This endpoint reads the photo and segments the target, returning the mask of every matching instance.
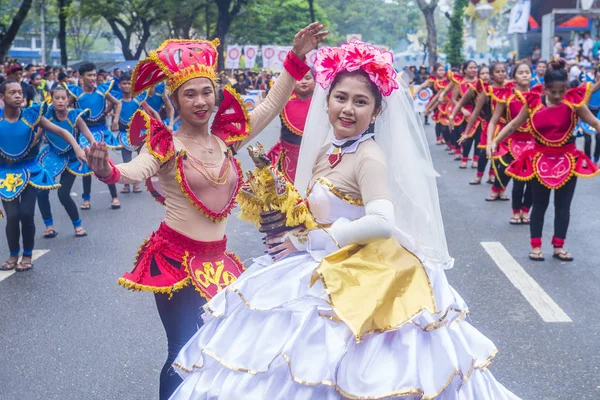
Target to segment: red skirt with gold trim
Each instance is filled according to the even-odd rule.
[[[526,181],[536,178],[541,184],[551,189],[558,189],[564,185],[574,176],[585,178],[593,177],[599,173],[599,168],[581,151],[577,149],[574,143],[558,147],[551,147],[536,143],[530,149],[523,151],[521,155],[510,164],[506,171],[508,175],[516,179]]]
[[[126,288],[138,291],[149,291],[157,293],[171,293],[192,283],[201,296],[209,300],[224,288],[236,280],[244,270],[243,264],[234,254],[226,252],[226,237],[219,241],[211,242],[204,242],[193,240],[169,227],[163,222],[158,229],[141,245],[136,258],[134,269],[130,272],[126,273],[119,279],[118,283]]]
[[[506,139],[501,142],[496,153],[494,155],[493,159],[504,158],[508,154],[512,155],[513,159],[517,159],[526,151],[533,148],[535,145],[532,135],[528,132],[515,132]]]
[[[285,178],[293,184],[297,170],[297,166],[299,155],[300,145],[292,144],[281,139],[267,154],[267,158],[276,166],[279,171],[283,173]]]

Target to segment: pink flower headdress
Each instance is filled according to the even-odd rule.
[[[360,41],[356,41],[351,43],[344,43],[340,47],[330,48],[322,48],[318,50],[315,65],[316,81],[320,84],[323,89],[329,88],[338,73],[344,71],[352,72],[361,69],[368,74],[370,79],[378,88],[383,96],[389,96],[393,91],[399,87],[398,83],[396,79],[397,74],[393,66],[393,56],[391,52],[380,49],[366,43]]]

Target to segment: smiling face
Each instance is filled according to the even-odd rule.
[[[296,82],[295,87],[295,92],[298,96],[302,98],[306,98],[312,96],[315,88],[315,82],[312,71],[309,71],[301,80]]]
[[[536,67],[536,72],[539,77],[543,77],[546,71],[547,67],[546,63],[544,62],[539,62]]]
[[[213,83],[207,78],[194,78],[189,80],[180,86],[172,97],[172,99],[179,110],[181,119],[193,126],[202,126],[207,125],[215,105],[216,98]]]
[[[445,67],[443,66],[439,66],[436,70],[436,76],[441,79],[442,78],[445,76]]]
[[[128,94],[132,93],[131,92],[131,81],[129,80],[123,80],[119,82],[119,87],[123,93]]]
[[[96,85],[97,74],[95,70],[85,72],[82,77],[82,81],[84,88],[89,89],[87,90],[93,89]]]
[[[474,62],[468,62],[470,63],[465,66],[464,73],[466,78],[469,79],[474,79],[477,75],[477,64]]]
[[[347,74],[341,78],[338,82],[333,85],[328,98],[328,112],[329,120],[333,127],[335,137],[339,140],[359,135],[366,131],[379,112],[381,107],[376,104],[377,102],[368,78],[363,75]]]

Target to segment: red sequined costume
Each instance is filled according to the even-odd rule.
[[[298,98],[294,93],[291,97],[280,114],[281,124],[281,134],[280,141],[268,152],[267,156],[269,159],[285,177],[289,182],[294,183],[301,142],[306,121],[312,98],[302,99]]]
[[[141,111],[136,112],[130,124],[130,141],[144,145],[139,156],[129,163],[113,166],[111,174],[101,180],[107,183],[136,183],[146,181],[149,187],[166,207],[166,220],[140,247],[134,269],[120,278],[118,283],[129,289],[169,294],[191,283],[203,297],[209,299],[239,277],[243,270],[242,264],[235,255],[226,252],[226,219],[235,205],[236,196],[242,184],[242,171],[230,148],[255,136],[280,112],[285,99],[289,98],[296,80],[301,79],[309,68],[290,51],[284,65],[285,69],[265,100],[251,113],[247,112],[240,97],[229,86],[225,88],[223,99],[210,130],[218,139],[212,141],[225,156],[217,176],[224,179],[218,183],[202,169],[203,163],[194,158],[181,140],[176,137],[162,124]],[[202,41],[169,41],[136,66],[132,79],[132,88],[135,93],[168,78],[169,92],[174,92],[181,84],[194,77],[216,78],[216,47],[219,43]],[[174,53],[181,53],[180,62],[176,64]],[[184,63],[192,58],[189,66]]]
[[[516,179],[528,181],[535,178],[543,185],[551,189],[558,189],[564,185],[574,176],[585,178],[593,177],[598,174],[598,167],[581,151],[576,148],[574,133],[578,118],[576,108],[586,106],[591,90],[591,84],[568,90],[562,102],[554,107],[548,107],[542,100],[542,93],[538,91],[531,91],[523,94],[516,92],[517,96],[528,109],[529,113],[529,121],[535,144],[521,153],[516,160],[511,163],[507,169],[507,174]]]
[[[464,162],[468,161],[468,155],[466,156],[462,152],[461,146],[457,143],[466,128],[467,123],[467,119],[460,109],[456,114],[454,121],[454,128],[452,132],[454,150],[457,155],[463,155],[462,160]],[[459,95],[458,100],[464,96],[477,84],[478,80],[468,81],[461,75],[449,71],[448,74],[449,79],[457,86]],[[470,113],[472,113],[475,105],[473,99],[462,107]],[[450,116],[455,106],[452,101],[449,104],[448,112]]]

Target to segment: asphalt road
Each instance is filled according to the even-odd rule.
[[[165,212],[147,193],[122,195],[122,210],[110,210],[110,197],[104,185],[94,180],[92,210],[81,214],[89,237],[77,239],[72,236],[72,227],[55,194],[51,195],[55,222],[60,236],[49,241],[41,238],[43,224],[37,212],[38,235],[36,250],[50,250],[39,258],[33,271],[0,277],[0,382],[0,399],[157,399],[159,372],[166,356],[166,340],[151,294],[129,292],[116,285],[117,277],[130,268],[138,246],[160,223]],[[449,245],[456,262],[454,270],[447,272],[451,283],[470,305],[470,322],[495,342],[500,351],[491,370],[505,386],[524,399],[543,400],[566,399],[600,399],[600,345],[598,339],[600,323],[594,316],[600,305],[599,247],[596,239],[600,221],[600,208],[595,206],[600,189],[600,180],[580,180],[576,191],[567,246],[577,260],[568,264],[550,259],[553,209],[549,209],[544,237],[547,260],[541,264],[527,260],[529,238],[527,226],[509,226],[510,202],[487,203],[483,200],[490,190],[489,185],[468,186],[475,170],[458,170],[458,164],[439,147],[431,146],[439,178],[439,188]],[[254,228],[232,217],[228,226],[229,247],[244,259],[263,254],[260,236]],[[529,286],[517,288],[480,243],[497,241],[517,261],[511,265],[539,286],[537,292]],[[573,322],[546,322],[528,300],[542,292]],[[269,126],[259,139],[266,147],[275,142],[279,127],[277,120]],[[239,154],[245,169],[253,167],[246,153]],[[0,259],[5,259],[9,253],[1,236]],[[73,190],[79,203],[82,182],[77,181]],[[433,142],[433,128],[427,127],[428,135]]]

